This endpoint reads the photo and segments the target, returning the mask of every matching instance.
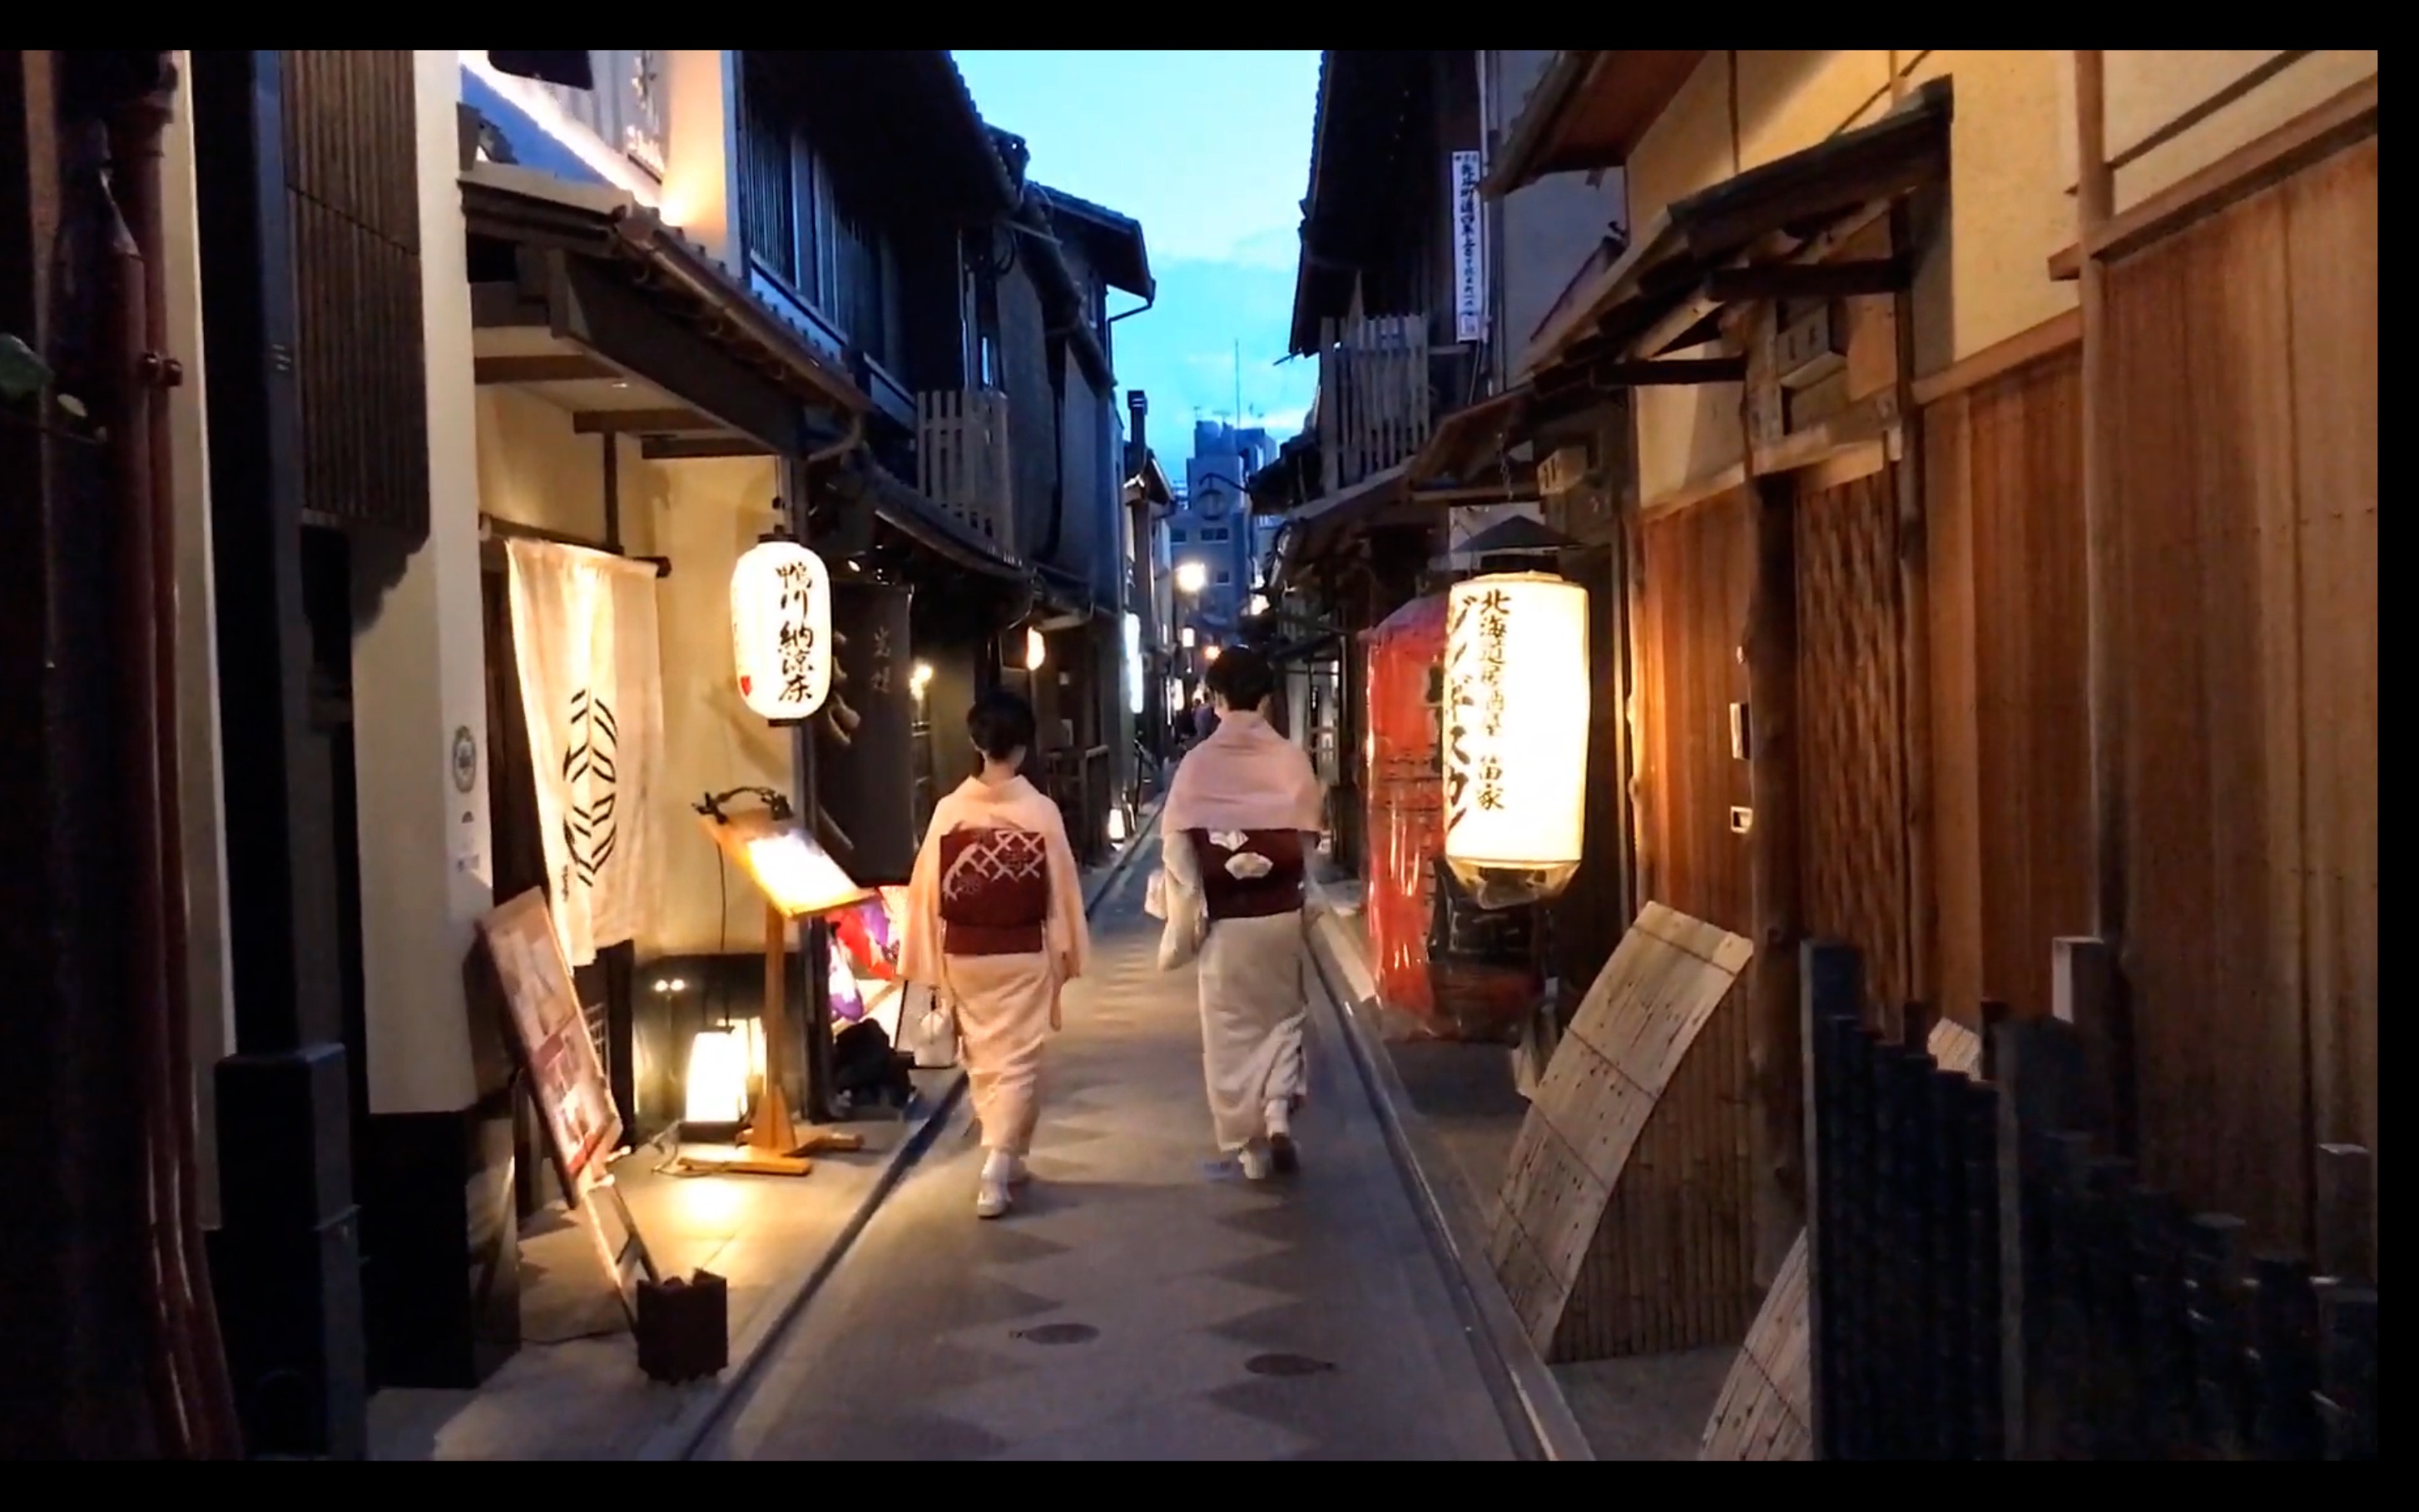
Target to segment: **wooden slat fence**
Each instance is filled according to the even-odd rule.
[[[1431,424],[1428,323],[1425,313],[1322,323],[1318,423],[1326,491],[1333,493],[1410,459],[1427,440]]]
[[[1005,393],[990,390],[927,391],[917,395],[918,489],[928,498],[1012,560],[1018,552],[1010,461],[1009,399]]]
[[[2170,1193],[2144,1185],[2117,1149],[2130,1123],[2120,1088],[2121,1020],[2095,1012],[2095,995],[2060,983],[2065,1016],[2018,1022],[1990,1004],[1980,1077],[1944,1067],[1925,1046],[1934,1015],[1910,1004],[1888,1037],[1870,1029],[1862,958],[1853,948],[1826,940],[1804,947],[1805,1024],[1810,1071],[1811,1409],[1814,1455],[1839,1459],[2365,1459],[2376,1458],[2378,1311],[2369,1151],[2350,1146],[2324,1147],[2319,1257],[2245,1253],[2242,1219],[2187,1211]],[[2088,963],[2098,942],[2060,941],[2062,976]]]

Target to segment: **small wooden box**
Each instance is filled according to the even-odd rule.
[[[676,1277],[658,1282],[640,1280],[638,1285],[635,1330],[639,1365],[650,1379],[673,1384],[717,1375],[729,1364],[729,1298],[726,1279],[700,1269],[686,1280]]]

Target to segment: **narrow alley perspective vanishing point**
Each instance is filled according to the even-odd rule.
[[[1153,963],[1159,930],[1141,903],[1159,847],[1146,843],[1096,910],[1094,971],[1069,991],[1065,1029],[1051,1040],[1030,1185],[1006,1222],[978,1223],[970,1211],[980,1156],[964,1106],[794,1320],[700,1449],[701,1458],[752,1459],[1505,1459],[1518,1452],[1333,1017],[1314,994],[1309,1100],[1297,1123],[1304,1162],[1296,1177],[1252,1184],[1216,1153],[1202,1088],[1194,966],[1162,974]]]

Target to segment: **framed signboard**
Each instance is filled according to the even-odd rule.
[[[515,1048],[529,1082],[567,1199],[576,1207],[621,1141],[624,1128],[549,915],[544,889],[532,889],[489,913],[478,929],[495,971]]]

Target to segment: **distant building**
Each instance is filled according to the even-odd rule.
[[[1258,544],[1243,483],[1275,458],[1277,443],[1264,427],[1238,427],[1225,422],[1204,421],[1195,423],[1193,454],[1186,463],[1184,493],[1169,518],[1169,547],[1176,564],[1197,560],[1204,566],[1204,586],[1192,609],[1195,625],[1231,636],[1254,592]]]

